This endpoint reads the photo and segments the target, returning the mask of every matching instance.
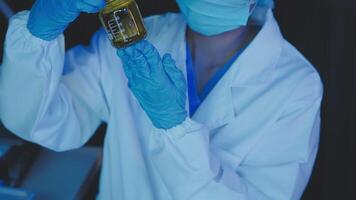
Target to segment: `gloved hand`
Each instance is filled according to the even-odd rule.
[[[105,0],[36,0],[36,1],[31,10],[27,27],[31,33],[35,36],[44,40],[50,41],[54,39],[60,35],[65,30],[69,23],[75,20],[81,12],[94,13],[100,10],[105,7]]]
[[[162,59],[157,50],[152,44],[144,40],[136,44],[125,49],[120,49],[116,52],[122,61],[125,73],[129,81],[129,87],[153,123],[156,128],[165,129],[169,129],[182,123],[187,118],[187,113],[185,109],[186,97],[186,82],[183,73],[176,67],[175,62],[169,54],[165,54]]]

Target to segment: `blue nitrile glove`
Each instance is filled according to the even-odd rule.
[[[187,113],[185,109],[186,97],[186,82],[183,73],[176,67],[175,62],[169,54],[165,54],[162,59],[156,48],[152,44],[144,40],[136,44],[125,49],[119,49],[117,53],[122,61],[125,73],[129,81],[129,87],[153,123],[156,128],[165,129],[169,129],[182,123],[187,118]]]
[[[65,30],[69,23],[75,20],[81,12],[91,13],[95,13],[105,7],[105,0],[36,0],[31,10],[27,27],[31,33],[35,36],[44,40],[50,41],[54,39],[60,35]]]

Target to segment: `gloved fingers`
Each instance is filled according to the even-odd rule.
[[[173,59],[170,54],[165,54],[163,57],[162,61],[164,68],[165,71],[172,83],[173,83],[180,93],[184,93],[185,95],[186,89],[186,81],[184,75],[181,70],[177,68],[174,60]]]
[[[157,49],[149,42],[145,40],[142,41],[134,45],[136,49],[138,49],[146,58],[146,60],[150,68],[151,76],[152,77],[157,77],[161,76],[164,71],[161,64],[161,57]]]
[[[138,77],[149,78],[150,76],[150,67],[147,61],[147,58],[142,53],[139,49],[137,49],[135,45],[134,45],[123,49],[123,50],[129,58],[135,64],[131,67],[133,68],[132,71],[134,71],[136,76]]]
[[[80,12],[89,13],[96,13],[100,11],[101,10],[97,7],[81,2],[78,2],[77,4],[77,8]]]
[[[84,2],[91,5],[99,7],[104,8],[106,4],[105,0],[81,0],[79,1]]]
[[[123,68],[127,78],[128,78],[129,82],[132,81],[133,81],[134,77],[133,78],[134,74],[133,71],[132,71],[134,63],[127,54],[124,50],[125,49],[118,49],[117,51],[117,55],[120,57],[123,64]]]
[[[142,52],[135,48],[134,48],[132,53],[131,58],[135,64],[135,71],[137,72],[137,76],[147,79],[151,78],[150,77],[150,67],[147,61],[147,59],[143,54]]]
[[[105,7],[105,0],[79,0],[76,5],[78,10],[82,12],[91,13],[96,13],[98,12]]]

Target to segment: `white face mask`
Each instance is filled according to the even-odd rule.
[[[251,13],[251,6],[257,3],[255,0],[176,0],[188,24],[191,29],[204,35],[209,36],[215,35],[238,28],[239,27],[247,24],[249,17]]]

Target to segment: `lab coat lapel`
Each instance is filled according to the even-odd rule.
[[[262,28],[255,38],[248,47],[233,64],[230,68],[205,99],[197,110],[193,117],[193,120],[205,124],[208,128],[213,129],[223,126],[227,124],[234,119],[236,115],[234,107],[234,103],[239,103],[234,101],[233,92],[239,92],[239,88],[254,87],[254,88],[263,86],[267,83],[272,80],[275,65],[280,55],[283,38],[278,27],[277,23],[274,18],[271,9],[267,15],[266,21]]]
[[[239,58],[235,64],[238,66],[232,69],[234,78],[232,83],[232,87],[253,87],[265,85],[271,81],[273,77],[274,69],[281,55],[283,42],[284,40],[277,23],[275,19],[271,10],[269,10],[267,14],[266,20],[260,31],[244,52]]]
[[[193,116],[193,120],[205,124],[208,128],[213,129],[224,125],[230,122],[234,117],[234,113],[233,100],[231,90],[231,80],[230,76],[226,74],[217,84],[214,88],[205,99],[196,111],[196,112]]]

